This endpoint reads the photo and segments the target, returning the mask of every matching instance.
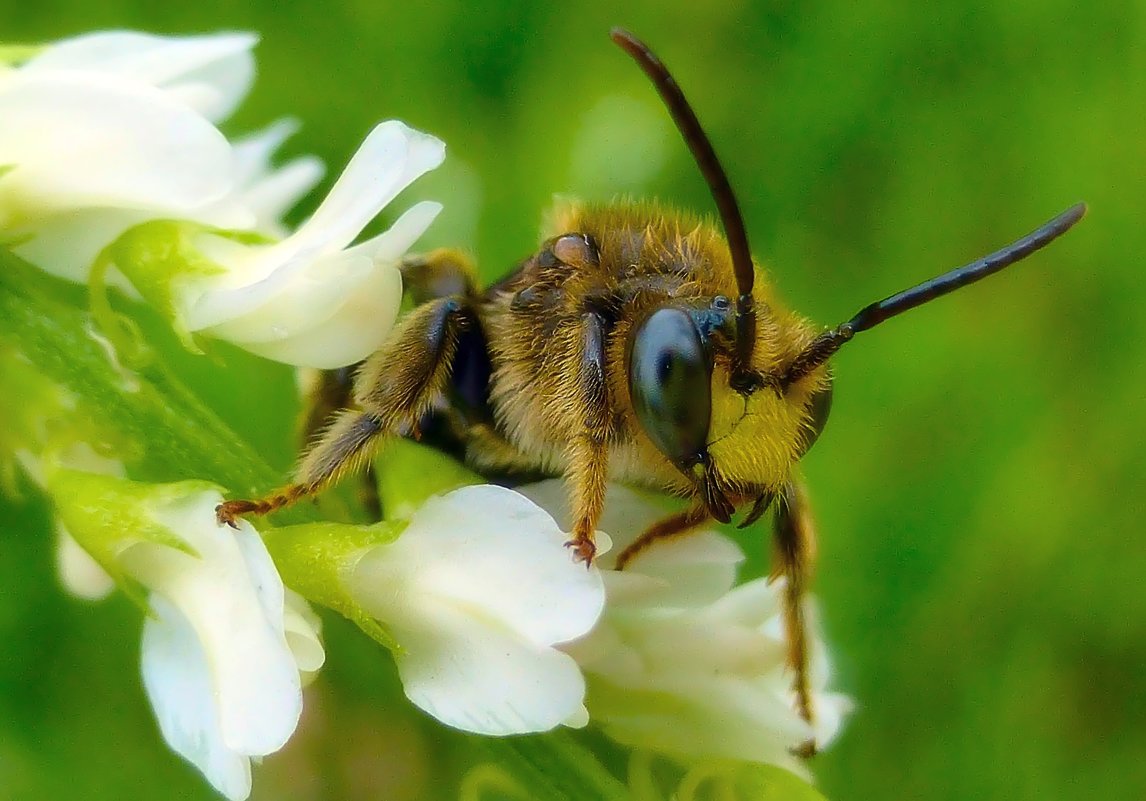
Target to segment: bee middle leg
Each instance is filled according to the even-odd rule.
[[[293,484],[259,499],[226,501],[215,509],[218,521],[234,525],[236,517],[246,514],[265,515],[321,490],[349,472],[353,472],[369,459],[383,436],[414,433],[419,421],[444,396],[461,334],[477,321],[467,298],[456,296],[437,300],[414,309],[402,320],[386,343],[363,364],[356,377],[353,399],[359,408],[340,411],[312,447],[305,453],[296,472]]]

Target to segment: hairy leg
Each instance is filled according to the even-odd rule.
[[[783,577],[785,582],[782,603],[782,613],[788,648],[787,662],[794,675],[793,688],[796,698],[796,711],[807,723],[813,723],[814,713],[809,682],[809,660],[807,626],[802,602],[813,572],[816,553],[816,538],[805,488],[796,483],[788,483],[779,496],[775,514],[773,532],[773,579]],[[808,757],[814,755],[816,748],[815,740],[810,740],[795,750],[798,755]]]
[[[580,325],[580,349],[574,371],[574,390],[581,419],[567,449],[566,480],[570,487],[574,518],[573,538],[566,544],[574,550],[577,561],[590,565],[596,553],[595,536],[596,526],[603,511],[608,473],[608,438],[611,425],[605,363],[605,322],[599,314],[590,310],[582,317]]]
[[[451,297],[429,303],[415,309],[402,320],[386,343],[363,364],[356,377],[354,399],[359,409],[342,411],[301,459],[293,484],[259,499],[226,501],[216,509],[218,520],[233,525],[236,517],[245,514],[267,514],[323,489],[347,473],[357,470],[370,458],[383,436],[413,434],[419,421],[444,394],[459,336],[473,321],[472,311],[465,298]]]

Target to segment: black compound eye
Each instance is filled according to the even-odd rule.
[[[711,364],[698,331],[690,316],[680,308],[662,308],[650,315],[637,329],[632,341],[629,364],[630,392],[638,420],[654,445],[681,469],[687,469],[702,459],[709,430],[711,407]]]

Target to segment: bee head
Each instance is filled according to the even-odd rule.
[[[652,81],[678,127],[710,189],[720,213],[738,289],[734,306],[725,298],[715,298],[709,308],[669,305],[649,313],[634,332],[629,348],[630,391],[640,423],[657,448],[683,472],[693,478],[713,517],[726,523],[733,509],[727,491],[754,491],[745,483],[758,482],[759,498],[776,489],[793,462],[807,451],[823,431],[831,405],[831,380],[826,361],[852,337],[910,309],[986,277],[1030,255],[1066,232],[1086,214],[1086,204],[1076,204],[1023,238],[991,254],[867,306],[849,320],[808,339],[800,351],[778,360],[775,354],[754,354],[759,345],[755,276],[744,224],[733,190],[711,144],[679,86],[656,55],[630,32],[614,28],[611,38],[634,59]],[[716,331],[731,335],[724,359],[717,358]]]

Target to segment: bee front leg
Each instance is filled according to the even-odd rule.
[[[460,334],[474,321],[474,315],[465,298],[450,296],[416,308],[404,318],[384,345],[363,364],[355,379],[354,400],[360,408],[341,411],[303,457],[296,472],[294,483],[263,498],[252,500],[229,500],[216,508],[218,521],[234,526],[236,517],[247,514],[265,515],[321,490],[347,473],[357,470],[371,457],[383,436],[413,433],[418,422],[443,395],[449,378]]]
[[[580,345],[571,374],[575,376],[574,397],[580,417],[577,428],[566,449],[567,463],[566,478],[572,493],[574,520],[573,538],[566,545],[574,550],[576,560],[590,566],[596,553],[595,532],[604,507],[608,474],[608,442],[610,434],[611,419],[605,360],[606,323],[600,314],[590,310],[583,316],[580,327]]]
[[[809,681],[809,661],[807,627],[803,605],[804,595],[813,571],[816,552],[816,538],[806,492],[800,484],[789,482],[778,497],[773,526],[773,558],[772,579],[783,577],[782,617],[787,644],[787,665],[794,673],[793,685],[797,713],[809,724],[814,722],[814,712]],[[815,754],[816,744],[814,739],[810,739],[794,750],[798,756],[808,757]]]

